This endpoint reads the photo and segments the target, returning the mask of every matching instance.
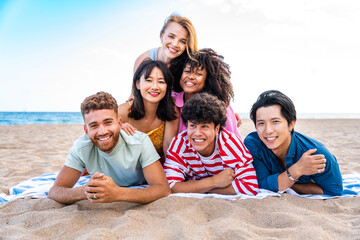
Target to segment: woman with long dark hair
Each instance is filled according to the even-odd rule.
[[[173,85],[173,77],[166,64],[160,61],[154,61],[150,59],[145,59],[138,67],[134,74],[133,81],[133,100],[124,103],[119,106],[119,115],[122,119],[123,124],[122,128],[127,134],[132,134],[137,130],[148,134],[159,154],[161,155],[166,152],[169,145],[172,139],[177,133],[179,117],[178,111],[171,96],[171,92]]]

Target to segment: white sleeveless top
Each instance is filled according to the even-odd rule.
[[[149,54],[149,58],[153,60],[154,61],[158,60],[157,56],[158,48],[154,48],[150,50]]]

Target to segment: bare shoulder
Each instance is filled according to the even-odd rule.
[[[173,120],[169,121],[166,121],[165,124],[166,128],[168,125],[170,128],[174,128],[172,127],[176,126],[178,127],[180,115],[179,109],[175,106],[174,107],[174,108],[177,118]],[[177,129],[176,130],[177,132]]]
[[[125,102],[125,103],[119,105],[118,108],[118,113],[122,120],[122,122],[127,122],[128,120],[128,116],[130,108],[129,102]]]
[[[143,53],[139,56],[137,58],[135,61],[134,66],[134,70],[133,68],[134,72],[135,72],[137,68],[141,63],[143,60],[149,57],[150,50],[147,51]]]

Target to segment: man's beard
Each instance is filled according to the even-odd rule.
[[[120,131],[115,131],[117,132],[113,133],[112,132],[108,135],[110,135],[110,140],[112,141],[106,141],[106,143],[103,143],[99,140],[97,139],[100,137],[96,136],[94,137],[96,138],[90,138],[91,142],[102,151],[108,153],[109,153],[114,149],[118,142],[119,138]]]

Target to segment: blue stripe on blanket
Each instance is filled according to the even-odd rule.
[[[6,203],[12,200],[19,198],[46,198],[51,187],[56,179],[57,173],[52,173],[48,174],[44,174],[40,176],[27,180],[13,187],[9,191],[9,195],[3,194],[5,193],[0,193],[0,203]],[[275,193],[267,190],[261,189],[259,194],[256,196],[238,195],[232,196],[228,195],[212,194],[192,194],[194,193],[186,194],[181,193],[177,194],[171,194],[171,196],[191,197],[200,198],[210,198],[208,197],[217,198],[232,200],[236,199],[255,198],[262,199],[271,196],[281,196],[282,192]],[[342,197],[349,197],[360,196],[360,173],[355,173],[351,174],[343,175],[343,181],[344,191]],[[284,192],[301,197],[316,199],[320,199],[337,198],[337,197],[326,195],[300,195],[291,189],[289,189]],[[74,187],[85,185],[89,181],[90,176],[80,177],[80,178]],[[142,188],[146,187],[146,185],[132,187],[135,188]]]
[[[354,174],[349,174],[343,175],[343,194],[340,196],[320,195],[303,195],[297,194],[294,190],[290,189],[283,191],[289,194],[297,196],[306,198],[319,199],[325,199],[341,197],[349,197],[360,196],[360,174],[358,173],[352,173]]]

